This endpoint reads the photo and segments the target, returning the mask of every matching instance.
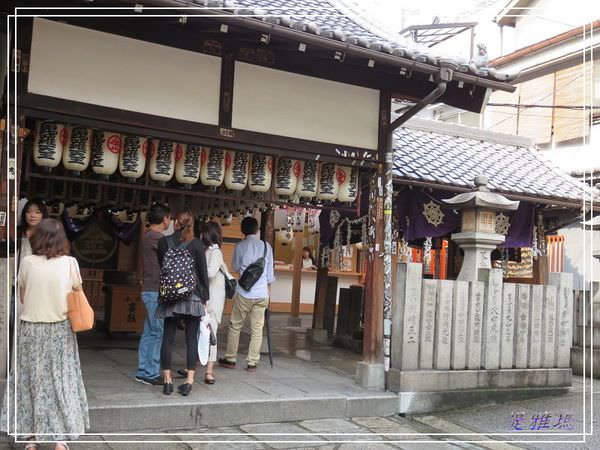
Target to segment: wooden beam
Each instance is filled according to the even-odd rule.
[[[200,141],[207,146],[225,147],[236,150],[302,159],[332,162],[353,166],[373,167],[377,156],[375,151],[368,149],[273,135],[194,122],[90,104],[34,94],[24,94],[18,98],[18,107],[29,117],[37,119],[54,120],[102,129],[193,143]]]

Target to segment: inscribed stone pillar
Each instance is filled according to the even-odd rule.
[[[573,275],[569,273],[551,273],[549,276],[549,285],[557,286],[557,309],[555,334],[556,338],[556,344],[555,367],[570,367],[570,350],[572,342],[572,325],[573,303]]]
[[[484,283],[478,281],[470,282],[467,334],[467,359],[466,364],[468,369],[481,369],[481,364],[482,332],[483,313]]]
[[[487,270],[480,270],[480,280],[485,282],[485,290],[486,294],[484,308],[482,365],[484,369],[498,369],[500,364],[500,337],[501,315],[502,287],[502,269],[489,269]]]
[[[500,368],[512,368],[515,354],[514,341],[515,311],[515,303],[516,285],[511,283],[504,283],[503,287],[502,316],[500,350]]]
[[[465,281],[454,281],[452,331],[451,369],[466,369],[466,364],[467,331],[469,296],[469,283]]]
[[[526,368],[528,360],[529,317],[529,307],[531,286],[527,284],[517,284],[517,291],[516,302],[517,306],[516,310],[515,335],[515,368]]]
[[[543,286],[539,285],[532,285],[530,307],[529,340],[528,363],[528,368],[540,368],[542,360],[542,313],[543,291]]]
[[[419,369],[433,369],[433,354],[434,340],[435,320],[437,297],[437,281],[427,279],[422,281],[421,327],[419,353]]]
[[[438,369],[449,370],[450,366],[452,326],[452,309],[454,282],[450,280],[439,280],[437,288],[437,301],[435,329],[434,362],[434,368]]]
[[[550,368],[554,367],[556,351],[556,336],[555,332],[556,322],[557,292],[557,286],[545,286],[544,293],[544,298],[542,314],[542,367],[546,368]]]
[[[392,336],[393,340],[391,349],[392,363],[393,367],[400,370],[413,370],[418,368],[419,340],[421,301],[422,265],[418,263],[401,263],[397,264],[397,274],[396,293],[393,306],[392,323]]]

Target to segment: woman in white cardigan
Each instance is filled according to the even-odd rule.
[[[217,360],[217,349],[216,340],[217,330],[221,320],[225,302],[226,291],[225,288],[225,277],[230,277],[227,266],[224,262],[223,255],[220,248],[222,241],[222,231],[220,225],[212,220],[204,224],[203,241],[206,249],[205,253],[206,257],[209,282],[209,300],[206,306],[210,321],[210,325],[215,337],[215,345],[211,345],[209,351],[209,358],[204,381],[208,384],[215,384],[214,369],[215,363]]]

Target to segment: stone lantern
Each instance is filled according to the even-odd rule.
[[[491,253],[497,246],[505,241],[505,236],[496,232],[496,211],[517,210],[519,201],[512,201],[499,194],[493,193],[487,188],[488,180],[487,176],[476,176],[474,182],[477,190],[471,192],[459,194],[452,198],[443,200],[443,202],[454,209],[462,210],[462,217],[461,232],[452,234],[451,239],[464,250],[464,257],[462,267],[457,280],[477,281],[479,269],[491,269]]]

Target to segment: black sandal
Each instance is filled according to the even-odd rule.
[[[211,384],[209,385],[215,384],[215,381],[214,374],[210,373],[206,373],[204,378],[204,382],[207,384]],[[211,377],[213,378],[209,378],[209,376]]]

